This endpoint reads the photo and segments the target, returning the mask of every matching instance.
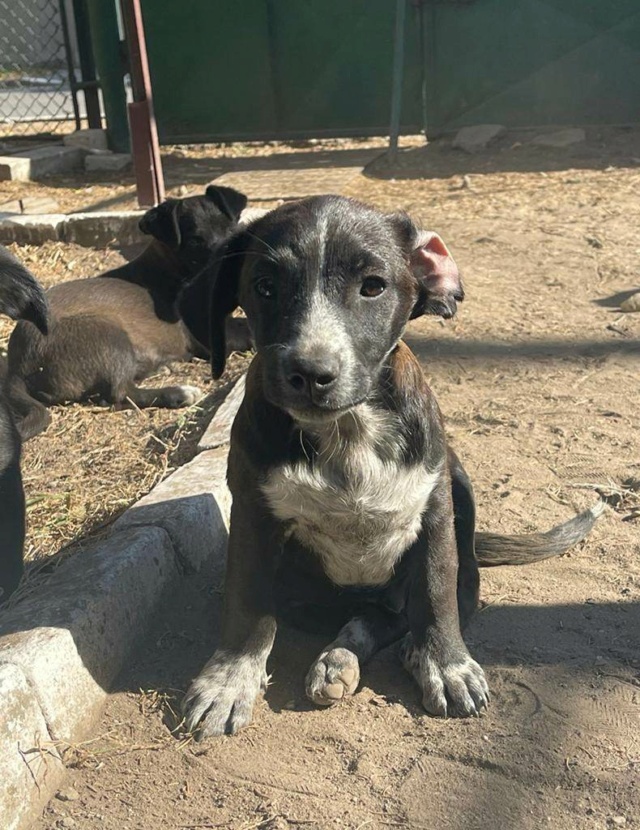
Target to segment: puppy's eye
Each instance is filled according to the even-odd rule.
[[[272,299],[275,295],[275,285],[274,280],[268,277],[263,277],[254,284],[254,289],[259,296],[266,299]]]
[[[368,277],[363,280],[360,290],[360,294],[365,297],[372,298],[380,296],[384,291],[386,287],[384,280],[378,277]]]

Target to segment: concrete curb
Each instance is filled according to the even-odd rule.
[[[213,565],[217,580],[223,578],[231,497],[226,485],[227,443],[203,451],[152,490],[114,522],[111,534],[69,557],[33,593],[0,614],[0,826],[4,830],[26,830],[59,785],[65,771],[61,755],[66,747],[81,740],[100,714],[111,684],[138,639],[143,635],[164,595],[186,569],[199,570],[205,563]],[[240,381],[214,416],[208,431],[225,435],[241,401],[243,385]]]
[[[107,211],[70,214],[24,214],[0,213],[0,244],[12,243],[38,245],[51,240],[73,243],[86,247],[104,247],[116,241],[122,246],[137,243],[144,242],[146,238],[138,228],[138,222],[145,211],[139,210],[129,211]]]

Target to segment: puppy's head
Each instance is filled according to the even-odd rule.
[[[140,230],[161,242],[178,256],[184,268],[184,276],[189,278],[205,266],[218,246],[232,233],[247,202],[246,196],[232,188],[210,185],[204,195],[177,199],[171,198],[146,212],[139,222]]]
[[[30,272],[4,247],[0,245],[0,313],[5,314],[13,319],[21,319],[28,320],[35,324],[42,333],[46,335],[48,328],[48,308],[44,292],[42,288]]]
[[[368,397],[382,364],[399,339],[408,320],[426,313],[451,318],[464,294],[459,274],[447,247],[437,234],[419,230],[405,214],[386,215],[350,199],[327,195],[285,205],[267,214],[231,239],[220,254],[210,285],[210,339],[213,375],[219,377],[225,362],[224,318],[239,305],[245,310],[264,369],[264,392],[270,401],[300,421],[320,421],[335,418]],[[184,309],[184,320],[189,325],[189,309]]]

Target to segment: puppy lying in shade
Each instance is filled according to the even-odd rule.
[[[21,442],[4,394],[4,379],[6,368],[4,361],[0,367],[0,603],[7,599],[17,586],[23,573],[23,551],[25,531],[25,506],[20,467]],[[27,269],[5,248],[0,245],[0,314],[5,314],[14,319],[27,320],[43,334],[47,333],[47,305],[43,290]]]
[[[479,601],[479,565],[524,564],[562,553],[587,535],[601,509],[596,507],[543,534],[504,536],[476,532],[473,488],[458,457],[447,444],[442,416],[417,359],[401,338],[408,320],[426,314],[450,318],[464,295],[458,270],[446,245],[436,233],[418,229],[405,214],[385,214],[347,198],[326,195],[279,207],[232,238],[217,261],[210,298],[210,339],[213,376],[219,377],[225,366],[225,318],[239,305],[245,310],[258,350],[247,377],[245,397],[233,425],[228,473],[233,498],[223,619],[218,648],[188,691],[183,705],[187,727],[203,737],[234,733],[251,721],[254,702],[267,680],[266,662],[275,639],[278,615],[301,625],[330,629],[332,638],[313,662],[306,677],[306,695],[319,705],[330,705],[356,691],[362,665],[385,646],[402,639],[402,660],[419,685],[425,710],[434,715],[474,716],[489,703],[488,685],[482,667],[472,658],[461,634]],[[198,303],[193,295],[181,310],[187,324],[207,300],[204,291]]]
[[[231,188],[210,185],[203,196],[168,200],[147,212],[140,221],[140,229],[154,239],[135,260],[95,278],[76,280],[56,285],[46,292],[51,311],[50,330],[45,338],[32,322],[18,323],[9,342],[7,391],[22,438],[29,438],[45,429],[50,419],[46,406],[96,398],[117,406],[130,402],[141,408],[152,406],[175,408],[190,405],[200,396],[200,390],[190,386],[171,386],[151,389],[138,387],[137,383],[168,362],[190,360],[193,356],[208,357],[207,344],[193,338],[180,319],[175,305],[180,291],[206,264],[214,251],[235,230],[247,197]],[[247,350],[251,344],[245,320],[229,320],[230,350]]]

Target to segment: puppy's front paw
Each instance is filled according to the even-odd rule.
[[[454,652],[454,656],[446,659],[439,654],[441,650],[429,645],[419,648],[414,645],[412,635],[407,634],[401,648],[401,654],[405,667],[417,681],[423,695],[422,702],[424,707],[430,714],[442,716],[467,717],[478,714],[489,705],[489,692],[484,673],[479,664],[475,662],[464,648]]]
[[[326,652],[323,652],[312,665],[306,677],[305,686],[307,695],[315,704],[328,706],[333,704],[347,696],[353,695],[359,683],[360,673],[358,658],[354,653],[345,648],[334,648]]]
[[[215,653],[200,674],[192,683],[184,699],[182,706],[186,731],[195,732],[197,739],[235,733],[251,722],[254,703],[260,691],[266,689],[267,677],[264,662],[248,655],[233,655],[220,651]]]

